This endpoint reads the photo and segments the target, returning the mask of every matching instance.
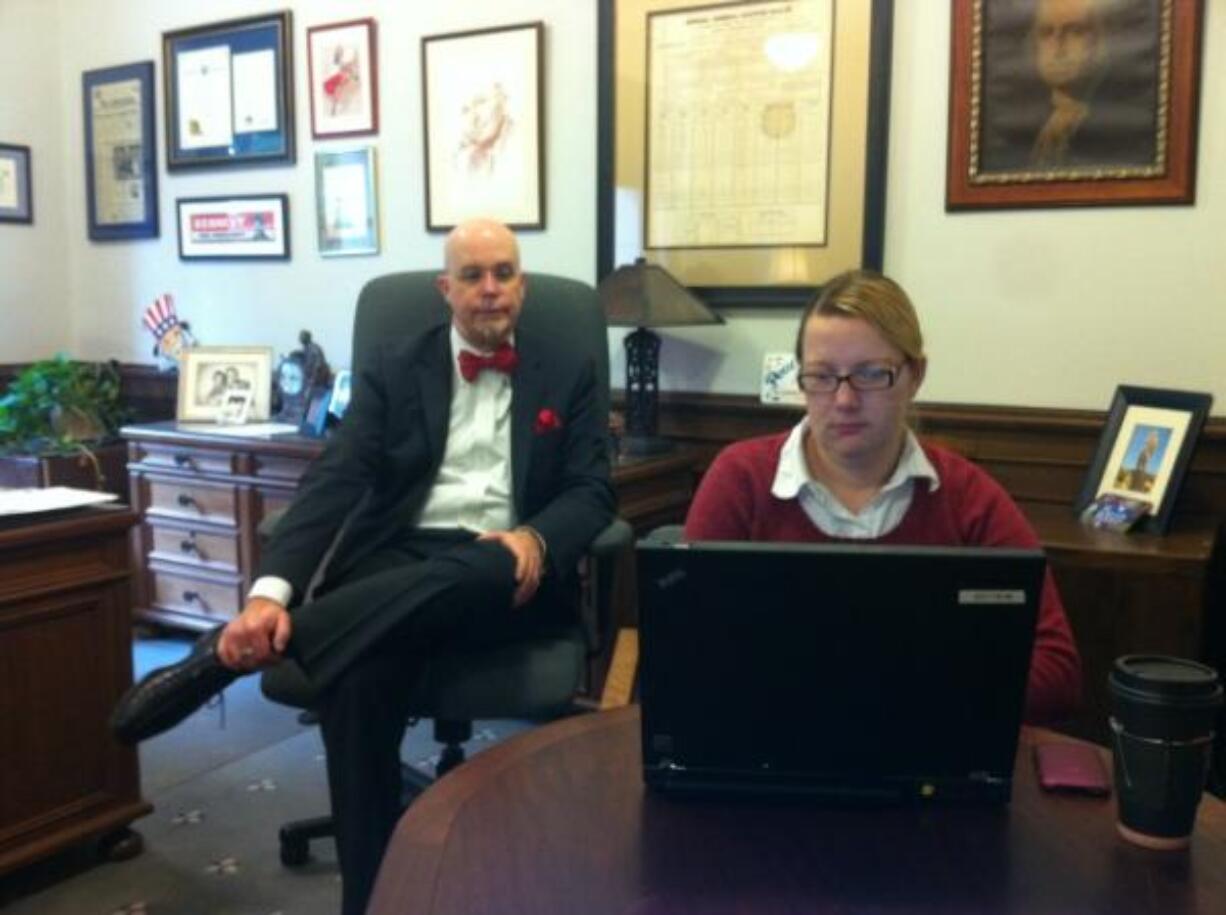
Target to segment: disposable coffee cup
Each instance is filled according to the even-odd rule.
[[[1112,705],[1110,727],[1112,732],[1114,775],[1118,807],[1118,830],[1125,839],[1148,848],[1177,849],[1188,846],[1211,760],[1216,714],[1223,701],[1223,689],[1215,669],[1191,660],[1155,655],[1125,655],[1116,660],[1108,679]]]

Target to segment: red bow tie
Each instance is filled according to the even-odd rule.
[[[504,343],[491,354],[487,356],[480,355],[467,350],[460,350],[458,357],[458,363],[461,374],[465,381],[470,382],[475,381],[481,371],[487,369],[492,369],[509,375],[513,373],[518,363],[518,356],[516,350],[509,344]]]

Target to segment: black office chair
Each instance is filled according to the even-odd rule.
[[[464,760],[463,743],[472,737],[472,720],[479,718],[553,719],[576,710],[575,698],[587,673],[587,661],[608,642],[613,623],[611,606],[614,568],[633,540],[627,522],[617,519],[595,540],[585,561],[579,622],[534,639],[484,649],[450,653],[432,660],[411,689],[410,719],[433,718],[435,740],[444,745],[434,775],[439,777]],[[358,371],[381,341],[404,338],[449,319],[450,312],[434,284],[437,272],[421,271],[387,275],[368,282],[359,295],[355,317],[352,367]],[[576,281],[542,274],[529,274],[527,296],[519,327],[564,338],[570,346],[590,350],[597,364],[601,416],[608,413],[608,351],[605,319],[592,286]],[[284,662],[262,674],[261,690],[272,701],[310,711],[316,696],[303,671],[293,662]],[[309,840],[334,834],[330,815],[285,824],[280,831],[280,858],[286,866],[302,866],[309,858]],[[405,765],[405,803],[434,779]],[[270,530],[274,518],[261,527]]]

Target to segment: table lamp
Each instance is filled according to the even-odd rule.
[[[648,328],[725,323],[724,319],[713,312],[664,268],[639,257],[634,264],[619,267],[599,284],[598,292],[609,326],[628,326],[637,328],[624,338],[626,370],[625,395],[625,433],[621,442],[624,453],[637,456],[662,453],[671,449],[674,444],[657,436],[658,414],[658,376],[660,337]]]

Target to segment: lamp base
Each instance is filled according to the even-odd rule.
[[[638,436],[624,435],[620,440],[620,452],[626,456],[639,457],[659,455],[674,450],[676,446],[675,442],[668,439],[656,436]]]

